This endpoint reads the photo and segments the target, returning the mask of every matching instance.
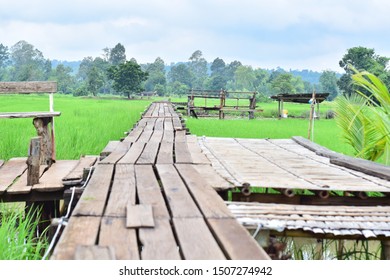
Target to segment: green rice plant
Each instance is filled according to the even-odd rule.
[[[43,233],[40,237],[36,234],[39,223],[36,218],[40,214],[40,210],[30,210],[26,215],[23,209],[7,208],[4,204],[0,204],[0,260],[38,260],[42,258],[42,254],[48,245],[48,241]]]

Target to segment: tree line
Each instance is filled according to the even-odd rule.
[[[57,80],[59,92],[80,96],[106,94],[121,94],[130,97],[143,91],[152,92],[160,96],[175,95],[181,96],[185,95],[192,89],[218,90],[223,89],[230,91],[257,91],[267,101],[269,96],[280,93],[324,92],[330,92],[329,100],[332,100],[340,94],[350,95],[354,90],[351,80],[353,72],[349,66],[351,65],[358,69],[364,69],[380,77],[386,84],[390,84],[390,74],[386,68],[389,58],[377,55],[373,49],[362,47],[349,48],[339,63],[346,73],[340,76],[334,71],[326,70],[321,73],[317,83],[310,82],[297,75],[293,71],[288,72],[280,68],[273,70],[258,68],[243,64],[237,60],[227,63],[221,58],[217,57],[211,62],[206,61],[201,50],[194,51],[187,61],[168,66],[161,57],[157,57],[153,63],[139,64],[135,58],[127,59],[125,47],[119,43],[111,48],[104,48],[101,57],[86,57],[81,61],[76,74],[71,67],[60,63],[52,68],[52,62],[44,57],[43,53],[26,41],[20,41],[10,47],[0,44],[0,81]]]

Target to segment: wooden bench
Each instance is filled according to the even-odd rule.
[[[54,111],[54,104],[53,95],[57,90],[57,82],[0,82],[0,94],[19,94],[42,93],[49,93],[49,111],[45,112],[0,112],[0,118],[8,119],[17,118],[33,118],[33,124],[37,131],[37,135],[41,137],[40,164],[50,166],[55,160],[55,144],[54,121],[54,117],[62,115],[60,114],[62,113]]]

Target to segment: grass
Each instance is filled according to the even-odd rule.
[[[98,155],[110,140],[118,140],[140,119],[140,115],[150,103],[150,100],[133,100],[95,99],[75,98],[70,96],[60,95],[55,95],[54,100],[54,109],[61,112],[61,116],[55,118],[55,127],[57,159],[78,159],[82,155]],[[27,151],[31,137],[36,136],[36,131],[32,124],[32,119],[0,119],[0,159],[8,160],[13,157],[23,157],[27,156]],[[0,98],[0,112],[48,111],[48,97],[40,95],[2,95]]]
[[[47,247],[48,243],[44,235],[36,236],[38,224],[37,220],[35,218],[39,213],[29,211],[26,215],[23,209],[17,208],[6,208],[4,204],[0,204],[0,260],[38,260],[42,258],[42,254]]]

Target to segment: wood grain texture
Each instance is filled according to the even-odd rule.
[[[130,142],[120,142],[116,147],[112,153],[101,161],[100,160],[99,164],[114,164],[118,162],[127,152],[130,148],[131,144]]]
[[[203,218],[173,218],[173,222],[181,251],[183,255],[186,260],[222,260],[226,259],[223,253],[210,231],[205,222]]]
[[[36,191],[44,192],[48,192],[57,191],[63,189],[64,187],[62,179],[72,170],[73,170],[78,163],[78,160],[61,160],[51,165],[51,167],[44,173],[40,179],[38,184],[34,184],[32,189]]]
[[[0,82],[0,93],[53,93],[57,92],[57,82],[45,81],[32,81],[30,82]]]
[[[173,165],[157,165],[157,170],[163,186],[164,192],[168,202],[171,211],[172,217],[179,217],[183,218],[188,217],[202,217],[202,216],[186,187],[179,175],[177,171]]]
[[[10,194],[14,195],[19,194],[27,194],[31,192],[32,188],[32,186],[27,185],[27,172],[25,172],[7,189],[7,193]],[[48,166],[40,166],[40,178],[43,174]]]
[[[77,246],[75,254],[75,260],[115,260],[115,252],[113,248],[108,246],[88,245],[79,245],[81,246]]]
[[[102,246],[109,246],[114,248],[115,254],[115,259],[120,260],[140,260],[139,251],[137,238],[137,234],[135,229],[126,229],[126,218],[103,217],[99,234],[99,239],[98,244]]]
[[[78,246],[83,245],[87,245],[91,246],[96,244],[101,218],[99,217],[74,217],[72,216],[69,220],[68,224],[65,228],[57,244],[54,249],[53,254],[51,257],[52,260],[71,260],[75,258],[75,253]]]
[[[115,168],[115,173],[114,178],[111,189],[104,215],[114,217],[126,217],[126,208],[129,203],[134,205],[136,202],[136,188],[134,167],[133,165],[117,164]]]
[[[141,142],[135,142],[121,159],[122,160],[119,160],[118,164],[135,164],[145,147],[145,143]]]
[[[61,112],[9,112],[7,113],[0,113],[0,118],[10,118],[8,119],[17,118],[48,118],[58,116],[62,115],[61,114]]]
[[[180,260],[181,258],[179,251],[179,248],[176,242],[170,223],[169,219],[155,219],[155,228],[139,228],[139,240],[141,244],[141,259],[146,260]]]
[[[154,227],[155,225],[153,215],[153,208],[151,205],[143,204],[139,204],[135,205],[129,204],[128,206],[127,204],[126,226],[128,228],[145,228]]]
[[[270,260],[270,258],[254,239],[252,237],[245,228],[238,223],[235,219],[208,219],[207,221],[211,229],[226,253],[230,259],[235,260]]]
[[[12,158],[3,165],[0,170],[0,194],[4,193],[8,187],[12,184],[17,177],[22,175],[25,171],[27,169],[27,165],[26,162],[27,158]]]
[[[164,218],[169,219],[170,217],[161,189],[155,174],[152,166],[148,165],[136,165],[135,168],[138,199],[140,204],[146,204],[154,206],[153,207],[154,218]]]
[[[103,164],[101,165],[97,165],[93,174],[74,210],[73,213],[74,216],[102,216],[106,202],[113,174],[114,166],[109,164]]]
[[[114,140],[116,141],[109,141],[105,147],[100,154],[100,156],[102,159],[106,157],[112,153],[116,148],[120,141]]]
[[[207,181],[203,178],[203,174],[197,172],[197,170],[191,165],[184,164],[175,165],[181,176],[184,180],[189,190],[192,194],[204,217],[209,218],[233,218],[233,216],[222,199]]]

